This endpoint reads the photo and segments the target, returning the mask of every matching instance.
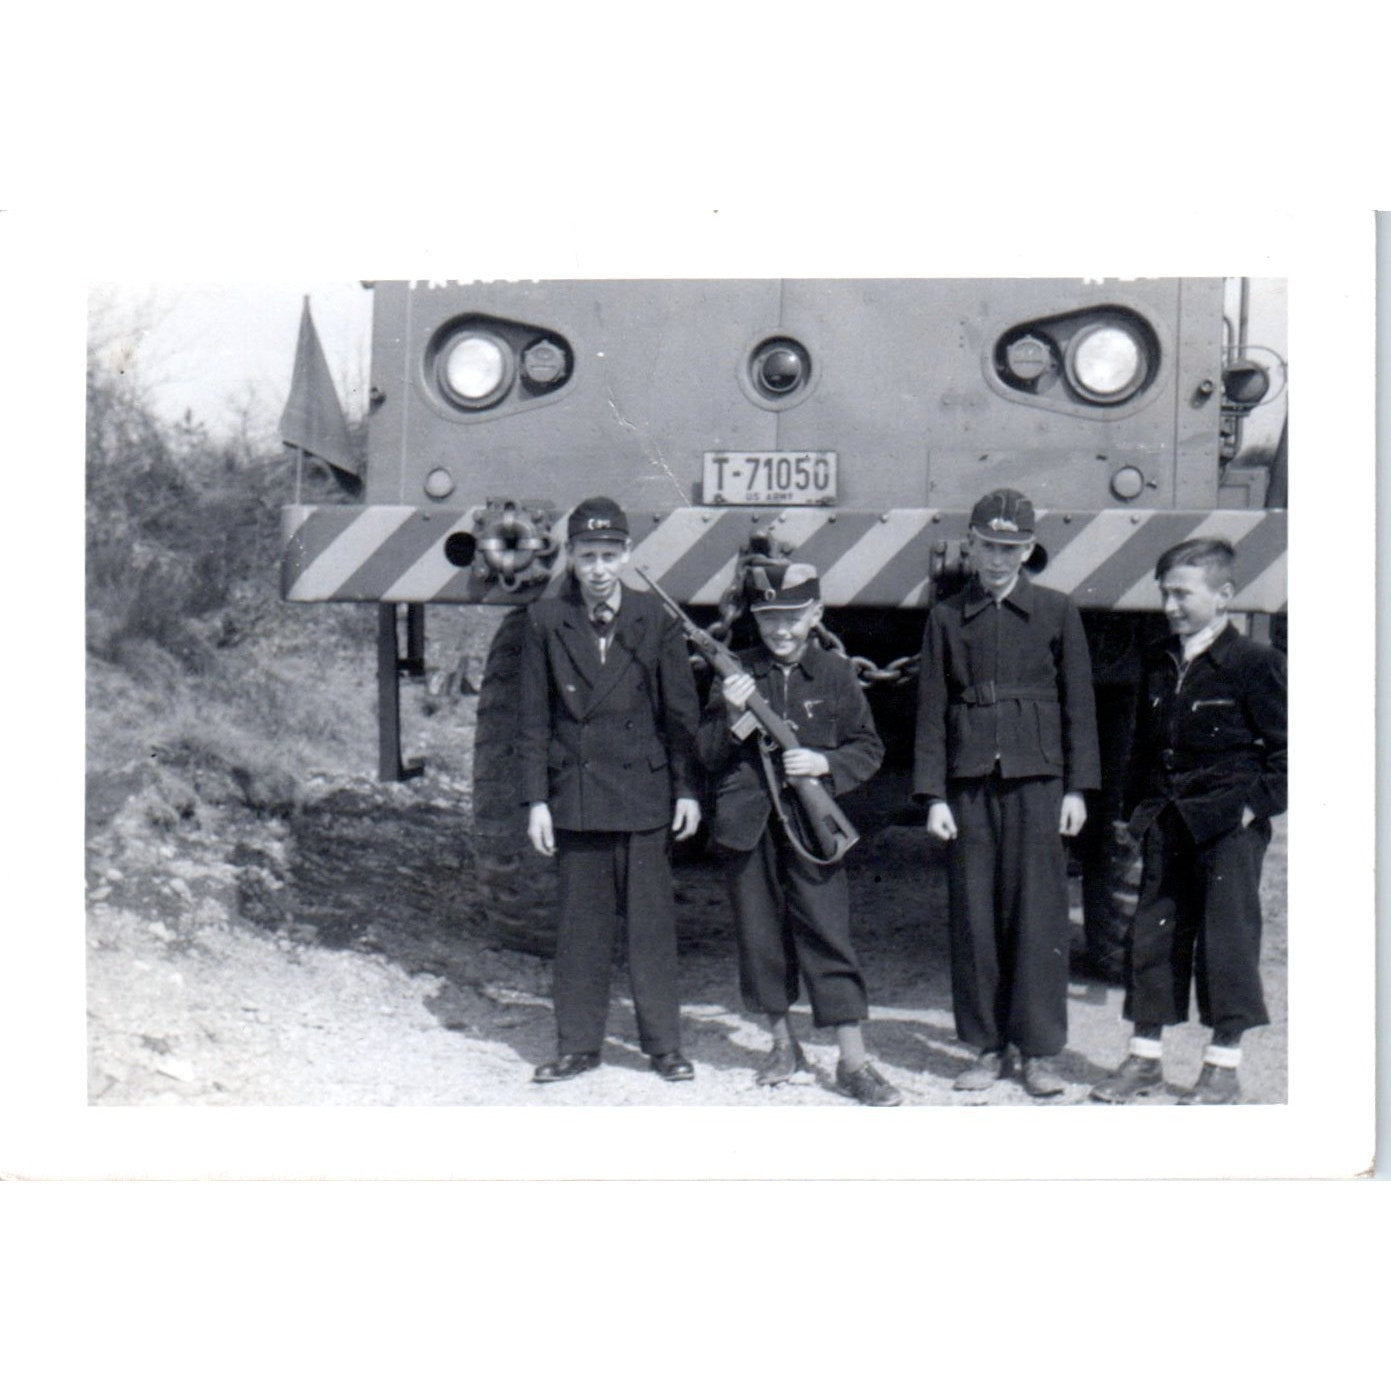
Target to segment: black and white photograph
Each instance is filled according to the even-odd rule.
[[[1380,98],[1371,29],[1332,6],[1304,21],[1237,11],[736,9],[532,6],[359,14],[250,7],[181,24],[135,10],[17,21],[1,236],[10,624],[6,931],[0,974],[0,1177],[10,1378],[26,1385],[137,1378],[143,1386],[570,1384],[632,1372],[674,1388],[792,1383],[1013,1385],[1028,1380],[1358,1385],[1379,1362],[1378,1075],[1389,1055],[1377,1033],[1379,576],[1377,364],[1387,358]]]
[[[1287,283],[1261,276],[1123,279],[640,279],[347,283],[297,295],[285,285],[92,286],[87,362],[88,1104],[108,1106],[952,1106],[1281,1105],[1288,1099],[1286,725],[1288,435]]]
[[[1283,224],[1281,254],[1115,249],[1107,275],[1059,257],[903,256],[764,256],[480,248],[473,278],[135,275],[115,261],[64,287],[83,362],[81,930],[56,939],[66,970],[46,974],[83,1020],[39,1059],[72,1079],[44,1162],[97,1164],[107,1176],[388,1177],[1207,1177],[1356,1171],[1357,1133],[1370,1139],[1371,975],[1339,968],[1371,949],[1360,874],[1323,875],[1318,952],[1291,937],[1336,828],[1316,780],[1299,830],[1299,683],[1325,669],[1343,613],[1313,623],[1314,662],[1299,663],[1300,518],[1341,504],[1323,453],[1300,511],[1300,352],[1335,303],[1321,249],[1330,234],[1370,262],[1371,232],[1334,221],[1317,235]],[[1327,391],[1358,359],[1313,355],[1308,417],[1345,425]],[[1318,728],[1302,776],[1325,777],[1351,721]],[[1359,821],[1342,819],[1335,842],[1355,867]],[[366,1145],[333,1141],[376,1116]]]

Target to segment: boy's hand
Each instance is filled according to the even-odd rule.
[[[732,710],[741,711],[746,707],[749,698],[755,691],[755,680],[745,672],[724,677],[722,684],[722,695]]]
[[[695,834],[701,819],[701,812],[698,800],[691,798],[677,798],[675,805],[675,811],[671,828],[675,840],[684,840]]]
[[[547,803],[530,804],[527,834],[531,844],[536,851],[547,857],[553,856],[555,852],[555,844],[552,817]]]
[[[1061,835],[1069,837],[1074,836],[1080,832],[1086,820],[1087,815],[1084,796],[1080,793],[1071,792],[1065,794],[1062,800],[1059,829]]]
[[[1249,806],[1243,806],[1241,825],[1243,829],[1247,827],[1256,819],[1255,814]]]
[[[785,775],[789,777],[819,777],[826,776],[830,770],[829,762],[823,754],[810,749],[796,748],[782,752],[782,764]]]
[[[942,841],[949,841],[957,837],[957,827],[949,807],[945,801],[937,801],[930,804],[927,815],[926,828],[929,834]]]

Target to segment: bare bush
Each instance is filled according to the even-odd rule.
[[[99,303],[94,308],[87,362],[87,584],[89,648],[118,663],[145,643],[157,644],[191,670],[207,669],[216,649],[243,626],[226,619],[234,597],[272,596],[277,532],[276,506],[284,497],[286,465],[277,447],[254,443],[248,429],[225,441],[213,440],[204,426],[189,415],[172,425],[156,415],[132,363],[130,331],[110,328]]]

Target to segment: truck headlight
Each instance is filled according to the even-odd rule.
[[[511,384],[515,369],[513,354],[509,346],[496,336],[471,330],[446,345],[438,360],[438,380],[445,395],[458,404],[474,409],[492,405],[504,395]]]
[[[1107,322],[1083,329],[1069,342],[1065,363],[1069,383],[1078,394],[1091,401],[1106,404],[1119,403],[1134,395],[1146,379],[1149,367],[1148,356],[1144,345],[1134,333],[1119,324]]]

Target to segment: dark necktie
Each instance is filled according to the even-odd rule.
[[[614,611],[608,604],[600,602],[595,608],[590,616],[590,622],[595,632],[601,640],[606,636],[614,615]]]

